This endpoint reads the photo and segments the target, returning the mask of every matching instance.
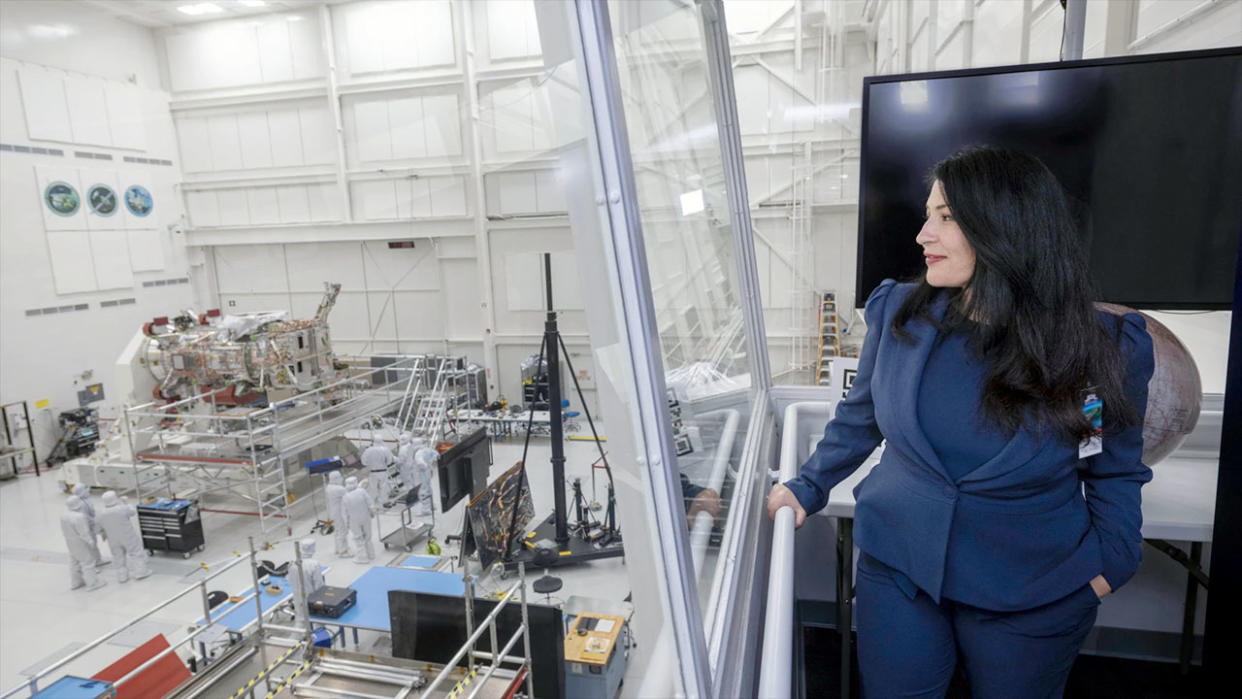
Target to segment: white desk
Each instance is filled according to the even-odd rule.
[[[486,427],[492,437],[499,439],[525,435],[528,425],[534,435],[550,435],[550,413],[546,411],[534,411],[533,416],[530,410],[515,413],[500,411],[490,414],[485,411],[476,409],[462,410],[448,411],[448,417],[452,420],[470,425],[476,425]]]
[[[1188,669],[1193,641],[1193,628],[1198,586],[1207,587],[1208,578],[1200,567],[1203,542],[1211,542],[1214,522],[1218,467],[1217,459],[1179,457],[1176,453],[1152,467],[1153,479],[1142,488],[1143,538],[1152,546],[1187,568],[1188,576],[1184,607],[1181,655],[1183,673]],[[879,461],[883,447],[873,452],[858,470],[830,491],[827,505],[817,515],[837,518],[837,553],[838,573],[836,585],[838,617],[844,648],[848,648],[852,611],[854,555],[852,530],[855,505],[853,490]],[[1168,543],[1169,540],[1192,542],[1190,555]]]
[[[1161,539],[1196,542],[1211,542],[1215,515],[1216,490],[1219,467],[1218,459],[1186,458],[1174,454],[1152,467],[1153,479],[1142,488],[1143,537],[1147,539]]]
[[[1152,466],[1153,479],[1142,488],[1143,538],[1148,539],[1159,539],[1194,542],[1210,542],[1213,530],[1218,469],[1218,460],[1212,459],[1179,457],[1175,454]],[[827,505],[817,515],[853,519],[855,506],[853,490],[879,461],[880,448],[870,456],[858,470],[830,491]]]

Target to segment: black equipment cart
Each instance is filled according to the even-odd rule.
[[[137,506],[140,530],[145,548],[150,551],[161,550],[181,552],[183,557],[188,559],[193,551],[202,551],[205,543],[199,507],[197,500],[171,499],[162,498],[152,503]]]

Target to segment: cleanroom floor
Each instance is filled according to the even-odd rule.
[[[118,583],[109,565],[100,570],[108,585],[95,591],[69,590],[68,557],[58,522],[65,498],[60,469],[53,469],[38,477],[27,475],[0,483],[0,694],[24,681],[23,671],[37,669],[115,629],[177,593],[197,583],[204,575],[249,552],[248,537],[253,536],[258,546],[267,541],[277,542],[273,550],[261,551],[259,557],[279,562],[293,558],[292,540],[305,537],[324,506],[321,491],[315,493],[314,507],[292,507],[291,538],[285,527],[262,534],[256,517],[204,511],[205,550],[184,561],[178,554],[156,553],[150,560],[153,575],[143,580]],[[52,679],[67,674],[90,676],[158,633],[167,633],[174,641],[184,637],[184,628],[203,616],[200,595],[191,593],[124,634],[53,673]],[[623,560],[617,557],[554,571],[565,583],[552,602],[562,602],[573,594],[621,601],[630,591]],[[551,511],[550,447],[547,438],[532,440],[528,471],[537,518]],[[370,566],[334,557],[331,536],[317,536],[319,561],[329,568],[325,576],[329,585],[347,586]],[[589,496],[591,464],[599,455],[591,442],[566,442],[567,477],[581,476]],[[522,441],[495,442],[490,481],[521,458]],[[236,593],[252,583],[248,565],[240,564],[208,584],[209,589]],[[446,535],[460,533],[463,502],[436,520],[435,532],[442,544]],[[386,551],[376,542],[377,558],[371,565],[385,565],[401,551]],[[206,501],[204,509],[246,509],[244,503]],[[454,546],[443,545],[445,555],[456,553]],[[605,494],[602,478],[598,486],[601,500]],[[542,574],[539,570],[527,572],[532,578]],[[481,588],[487,592],[490,583],[485,579]],[[413,550],[422,553],[423,540]],[[111,558],[104,544],[104,559]]]

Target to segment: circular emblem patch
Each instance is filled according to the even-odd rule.
[[[153,208],[153,199],[149,191],[145,188],[139,185],[132,185],[125,191],[125,202],[126,206],[131,213],[136,216],[143,217],[147,216]]]
[[[62,216],[72,216],[80,207],[80,199],[78,193],[74,187],[66,183],[57,181],[48,185],[44,193],[44,200],[53,213]]]
[[[116,212],[118,204],[117,197],[115,190],[108,185],[100,184],[95,184],[88,190],[87,199],[88,205],[91,211],[100,216],[111,216]]]

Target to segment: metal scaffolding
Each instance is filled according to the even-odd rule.
[[[281,398],[270,396],[266,407],[217,405],[216,398],[223,392],[218,389],[163,405],[149,403],[124,410],[125,431],[134,463],[134,489],[139,499],[190,481],[196,494],[228,492],[253,506],[264,533],[288,518],[290,508],[298,500],[290,490],[291,479],[301,472],[311,449],[352,429],[377,421],[403,429],[422,404],[453,407],[469,402],[464,358],[428,355],[396,357],[382,366],[351,370],[348,377],[316,389]],[[443,420],[427,421],[427,427],[439,430]]]

